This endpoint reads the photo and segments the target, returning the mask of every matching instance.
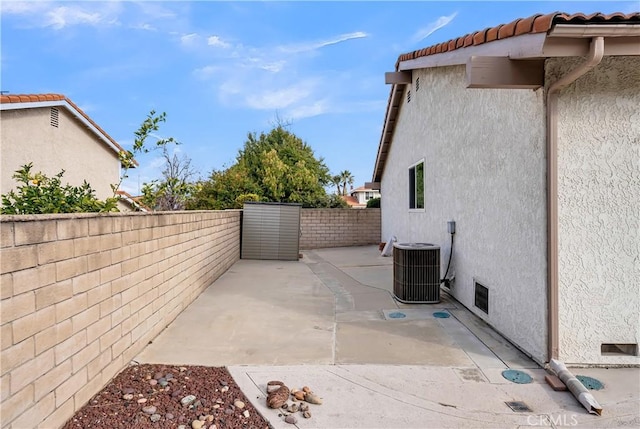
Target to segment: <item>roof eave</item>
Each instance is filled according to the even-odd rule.
[[[460,48],[445,52],[428,55],[413,59],[398,62],[396,71],[409,71],[417,69],[461,65],[465,65],[472,56],[501,56],[516,60],[521,59],[584,56],[589,52],[590,37],[605,37],[605,56],[640,55],[640,24],[619,23],[615,24],[582,25],[568,24],[556,24],[549,33],[530,33],[498,40],[487,43]],[[381,181],[395,126],[396,114],[399,108],[399,94],[403,92],[405,84],[392,84],[390,95],[372,180],[377,183]]]

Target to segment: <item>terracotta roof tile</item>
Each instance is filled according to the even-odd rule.
[[[541,16],[541,14],[537,14],[530,17],[519,20],[517,24],[514,32],[514,36],[522,35],[523,34],[530,33],[532,30],[533,23],[537,17]]]
[[[569,14],[561,12],[555,12],[543,15],[538,14],[525,18],[520,18],[506,24],[502,24],[482,30],[441,43],[400,55],[396,64],[396,70],[401,62],[439,53],[446,52],[465,47],[482,44],[525,34],[531,34],[547,32],[556,24],[586,24],[631,22],[640,23],[640,12],[626,14],[619,12],[609,14],[595,13],[587,15],[581,13]]]
[[[498,34],[499,39],[507,38],[510,37],[514,36],[515,30],[517,23],[522,19],[518,19],[502,26],[499,31]]]
[[[102,134],[120,151],[125,150],[84,112],[74,103],[63,95],[61,94],[24,94],[8,95],[4,94],[0,96],[0,104],[11,103],[43,102],[52,101],[66,101],[77,113],[83,117]]]

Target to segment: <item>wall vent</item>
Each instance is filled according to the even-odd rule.
[[[393,289],[395,298],[399,301],[405,303],[440,303],[440,250],[439,246],[427,243],[394,243],[393,251],[394,277]]]
[[[489,289],[476,281],[475,284],[475,288],[474,305],[479,309],[488,314],[489,306]]]
[[[601,346],[601,355],[613,356],[617,355],[620,356],[624,355],[633,356],[638,356],[638,344],[622,344],[603,343]]]
[[[416,93],[419,90],[420,86],[419,76],[418,78],[417,76],[415,85]]]
[[[50,122],[51,126],[58,128],[59,124],[59,111],[56,107],[52,107],[50,113]]]
[[[411,100],[411,92],[409,89],[407,92],[407,102],[408,104]]]

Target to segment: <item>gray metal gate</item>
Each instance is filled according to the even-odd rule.
[[[241,259],[282,260],[298,260],[299,253],[300,223],[301,204],[285,203],[272,203],[246,202],[243,207]]]

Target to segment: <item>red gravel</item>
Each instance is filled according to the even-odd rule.
[[[148,428],[157,429],[177,428],[180,424],[190,429],[194,420],[205,420],[203,428],[232,429],[262,429],[272,427],[255,409],[235,383],[225,367],[177,366],[154,364],[132,365],[120,373],[100,392],[92,398],[64,425],[63,429],[107,428],[112,429]],[[143,407],[156,406],[156,412],[160,417],[158,421],[153,422],[150,415],[144,412]],[[196,399],[191,406],[181,405],[181,399],[188,395],[194,395]],[[233,405],[238,399],[246,405],[241,409]],[[132,399],[123,399],[126,394],[134,395]],[[243,415],[244,410],[249,412],[248,418]],[[146,399],[145,403],[137,403],[141,399]],[[151,380],[161,380],[157,385]],[[226,385],[229,389],[222,393]],[[164,387],[165,380],[169,383]]]

